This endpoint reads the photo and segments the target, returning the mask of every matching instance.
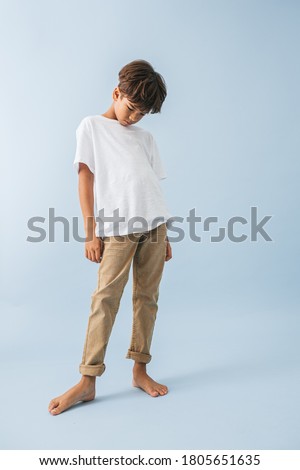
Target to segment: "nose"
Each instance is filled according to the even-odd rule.
[[[137,121],[139,118],[140,114],[138,110],[132,110],[132,112],[130,114],[130,120],[135,121]]]

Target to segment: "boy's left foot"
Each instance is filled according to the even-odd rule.
[[[146,372],[146,366],[145,364],[141,366],[139,364],[134,366],[133,371],[133,378],[132,385],[142,389],[151,396],[156,397],[162,395],[166,395],[168,392],[168,387],[153,380]]]

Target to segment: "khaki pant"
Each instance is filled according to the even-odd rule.
[[[104,248],[98,272],[98,280],[97,287],[93,293],[82,359],[79,370],[82,375],[101,376],[105,370],[104,359],[109,339],[119,307],[124,288],[128,280],[132,259],[133,261],[133,320],[131,341],[126,358],[145,363],[149,363],[151,359],[150,349],[156,316],[158,308],[159,286],[164,268],[166,251],[166,235],[167,229],[165,222],[154,229],[147,232],[137,233],[119,236],[103,237]]]

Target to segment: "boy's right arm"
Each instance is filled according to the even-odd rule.
[[[86,236],[85,249],[85,256],[90,260],[94,262],[101,262],[101,258],[103,250],[103,241],[95,235],[95,231],[96,223],[94,215],[94,175],[85,163],[79,163],[78,184],[79,197],[84,223],[84,228]]]

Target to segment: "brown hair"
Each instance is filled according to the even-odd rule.
[[[124,96],[142,112],[154,114],[160,112],[163,103],[167,95],[166,84],[163,77],[157,72],[154,69],[150,63],[144,60],[136,60],[129,63],[122,68],[119,73],[119,82],[118,86],[121,93],[121,100]]]

